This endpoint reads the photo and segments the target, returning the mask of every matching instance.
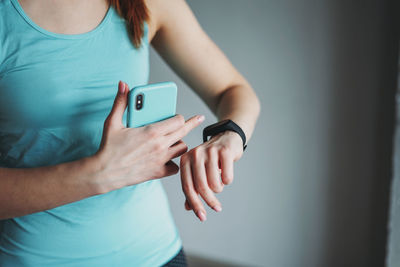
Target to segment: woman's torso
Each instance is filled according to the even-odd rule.
[[[52,165],[92,155],[96,152],[100,143],[104,121],[111,109],[119,80],[127,82],[130,87],[148,83],[149,67],[148,27],[146,23],[142,48],[136,49],[131,44],[123,21],[111,6],[99,25],[91,31],[80,34],[60,34],[46,30],[31,20],[17,0],[0,0],[0,167],[23,168]],[[180,250],[181,241],[169,209],[168,200],[159,179],[147,182],[85,199],[49,210],[7,220],[0,221],[0,266],[155,266],[167,261]]]

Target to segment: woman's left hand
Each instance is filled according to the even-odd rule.
[[[225,131],[211,137],[211,139],[188,151],[181,156],[180,161],[180,169],[182,189],[186,197],[185,206],[186,210],[193,210],[199,219],[202,221],[206,220],[206,211],[199,197],[199,194],[211,208],[218,212],[222,210],[221,204],[214,194],[222,192],[224,186],[232,183],[234,174],[233,172],[234,168],[233,163],[239,159],[243,153],[243,145],[241,137],[235,131]]]

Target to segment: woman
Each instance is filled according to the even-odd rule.
[[[185,262],[181,239],[174,223],[160,179],[180,172],[183,192],[186,197],[185,208],[192,211],[203,222],[206,218],[206,210],[200,199],[216,211],[221,211],[221,205],[215,195],[233,181],[233,163],[243,156],[243,140],[236,131],[222,131],[190,151],[181,139],[204,120],[204,116],[194,116],[185,121],[182,115],[138,128],[126,128],[127,91],[132,86],[148,83],[150,44],[177,73],[189,84],[220,120],[230,119],[242,129],[248,141],[251,137],[260,109],[259,100],[248,83],[203,31],[184,0],[128,0],[56,1],[0,0],[0,229],[0,266],[173,266]],[[171,160],[180,156],[180,168]],[[119,80],[117,93],[114,87]]]

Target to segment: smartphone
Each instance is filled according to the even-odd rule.
[[[176,115],[177,91],[177,85],[173,82],[162,82],[134,87],[128,93],[127,127],[132,128],[140,127],[149,124],[170,118]]]

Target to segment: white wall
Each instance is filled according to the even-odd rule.
[[[204,29],[252,84],[262,103],[262,112],[254,134],[243,157],[235,163],[234,182],[217,195],[224,207],[220,214],[208,208],[208,220],[202,224],[193,213],[185,210],[179,174],[163,180],[171,205],[172,210],[187,252],[246,265],[307,267],[320,266],[381,266],[384,256],[385,235],[390,159],[385,156],[390,152],[394,89],[390,80],[395,78],[391,60],[393,44],[390,7],[387,1],[283,0],[205,0],[199,1],[189,0],[190,4]],[[177,112],[188,118],[196,114],[206,114],[205,126],[215,122],[216,118],[205,105],[161,60],[154,50],[151,56],[151,82],[170,80],[177,82],[179,89]],[[202,142],[200,127],[184,138],[190,149]]]

